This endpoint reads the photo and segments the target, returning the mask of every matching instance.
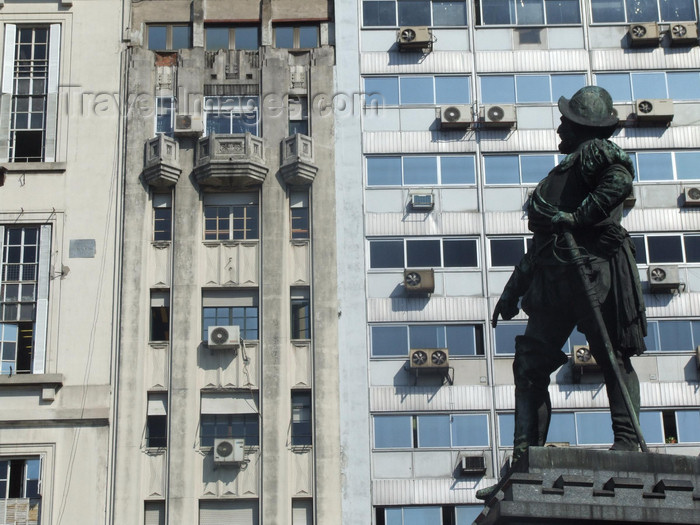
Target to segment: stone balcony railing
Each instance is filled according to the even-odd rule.
[[[199,140],[197,144],[197,152],[196,163],[194,171],[197,182],[202,186],[236,189],[262,184],[266,178],[269,168],[265,165],[263,139],[249,133],[242,134],[212,134]]]
[[[282,156],[280,170],[285,183],[292,186],[298,186],[309,185],[314,181],[318,168],[315,163],[314,156],[314,143],[311,137],[301,134],[296,134],[282,140]]]
[[[143,174],[143,178],[146,183],[152,186],[159,187],[168,187],[176,184],[182,171],[179,162],[179,146],[176,140],[165,135],[161,134],[146,142]]]

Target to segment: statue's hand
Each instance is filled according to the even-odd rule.
[[[499,314],[504,320],[510,320],[518,314],[519,310],[517,303],[519,301],[506,297],[501,296],[495,307],[492,318],[492,325],[494,328],[497,326]]]
[[[576,226],[576,221],[574,216],[572,213],[560,211],[553,216],[551,220],[552,224],[556,227],[569,229]]]

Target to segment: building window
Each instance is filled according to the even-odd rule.
[[[41,458],[0,458],[0,494],[4,500],[26,498],[31,499],[40,498]],[[29,511],[37,514],[36,522],[38,522],[38,501],[36,502],[30,502]],[[10,505],[7,501],[6,505]]]
[[[174,128],[175,106],[175,101],[173,97],[168,97],[160,96],[156,98],[156,134],[164,134],[171,137],[173,136]]]
[[[292,391],[291,398],[291,416],[292,420],[291,427],[291,446],[297,446],[312,445],[311,392],[306,390],[300,391]]]
[[[614,102],[628,102],[639,99],[654,98],[670,98],[676,101],[695,101],[700,100],[700,71],[679,71],[673,72],[654,71],[650,72],[595,73],[595,84],[606,89],[610,94]]]
[[[645,341],[647,351],[652,352],[658,351],[665,352],[685,352],[694,351],[700,344],[700,320],[678,319],[680,320],[649,320],[647,334]]]
[[[208,341],[208,327],[213,326],[240,326],[240,335],[243,340],[258,340],[258,302],[257,295],[249,292],[219,291],[205,291],[203,295],[203,317],[202,324],[203,328],[202,335],[203,341]]]
[[[408,358],[410,349],[425,348],[448,348],[450,357],[479,356],[484,356],[483,328],[481,324],[468,325],[464,324],[444,325],[439,324],[435,325],[375,325],[370,327],[371,337],[371,357],[395,357]]]
[[[189,25],[179,24],[159,24],[157,25],[148,25],[148,49],[153,50],[174,50],[192,48],[192,31]]]
[[[153,241],[172,241],[172,198],[171,194],[157,194],[153,196]]]
[[[257,446],[259,443],[259,414],[202,414],[201,418],[200,433],[201,446],[214,446],[214,439],[224,438],[243,439],[246,446]]]
[[[258,50],[259,46],[259,28],[256,26],[205,26],[205,45],[207,51],[214,51],[222,49],[254,50]]]
[[[423,75],[419,76],[399,76],[365,77],[364,82],[365,105],[369,107],[422,105],[449,104],[467,104],[471,102],[469,76],[436,76]]]
[[[204,213],[204,240],[257,240],[259,236],[258,217],[259,212],[257,194],[236,194],[230,196],[227,204],[225,196],[217,201],[213,196],[210,201],[205,200]]]
[[[308,288],[292,288],[290,304],[291,314],[291,339],[311,339],[311,306]]]
[[[373,416],[374,426],[374,449],[401,448],[444,448],[489,447],[489,441],[488,418],[487,414],[432,414],[428,415],[377,415]]]
[[[165,518],[165,501],[144,501],[144,525],[166,525]]]
[[[513,154],[509,155],[487,155],[483,157],[485,185],[507,185],[538,184],[560,160],[560,156],[556,154]]]
[[[526,322],[520,321],[503,321],[498,323],[497,327],[493,329],[495,354],[498,356],[512,356],[515,352],[515,337],[525,334]],[[587,344],[585,336],[575,329],[562,347],[562,351],[569,356],[574,346]]]
[[[309,192],[292,192],[290,195],[290,221],[291,239],[305,240],[310,238],[309,196]]]
[[[497,103],[508,103],[513,104],[544,103],[549,104],[557,102],[561,96],[569,97],[586,84],[585,74],[542,74],[538,75],[524,74],[522,75],[488,75],[479,77],[481,88],[482,98],[481,102],[486,104]]]
[[[55,158],[56,126],[59,58],[60,36],[60,24],[47,26],[27,27],[5,24],[5,37],[4,70],[2,92],[11,96],[10,120],[6,124],[9,133],[7,150],[0,152],[0,160],[8,160],[12,162],[53,162]]]
[[[313,525],[313,501],[310,499],[292,499],[292,525]]]
[[[163,392],[152,392],[148,394],[147,411],[146,440],[146,446],[153,448],[162,448],[167,446],[167,393]]]
[[[369,240],[370,256],[370,269],[401,268],[424,268],[478,267],[477,239],[458,239],[446,238],[444,239],[399,239]]]
[[[227,97],[204,97],[205,136],[213,133],[222,134],[237,134],[249,132],[257,136],[259,132],[259,96],[231,96]]]
[[[161,291],[151,290],[151,311],[150,334],[150,341],[169,341],[169,308],[170,304],[169,295],[169,291]]]
[[[363,8],[363,23],[364,27],[387,26],[467,26],[467,10],[465,1],[419,0],[364,0],[362,4]]]
[[[520,261],[532,242],[531,238],[518,237],[512,238],[495,238],[489,239],[490,253],[490,263],[491,267],[512,267],[518,265]]]
[[[257,500],[229,499],[231,500],[200,500],[199,505],[199,524],[235,524],[258,525],[259,504]]]
[[[673,234],[659,235],[651,234],[647,235],[635,234],[631,236],[636,248],[636,264],[688,263],[689,264],[700,263],[700,235],[694,234]]]
[[[442,156],[372,156],[366,158],[367,186],[427,186],[450,185],[472,185],[476,183],[475,168],[475,155],[446,155]]]
[[[274,27],[275,41],[275,47],[280,48],[297,49],[314,48],[319,47],[319,33],[318,26],[314,25],[290,26],[282,25],[278,25]]]
[[[544,25],[569,24],[581,24],[581,17],[579,7],[579,0],[529,0],[525,1],[515,0],[476,0],[476,12],[479,19],[477,23],[481,25]]]
[[[297,134],[309,135],[308,110],[308,102],[306,97],[296,96],[291,96],[288,101],[288,105],[289,127],[288,132],[290,136]]]
[[[0,345],[2,345],[2,374],[25,373],[43,373],[45,351],[48,302],[48,282],[51,226],[0,226],[0,239],[2,239],[2,263],[0,267]]]
[[[591,0],[592,18],[594,23],[654,22],[696,21],[696,16],[693,0],[647,0],[643,1],[635,0]]]

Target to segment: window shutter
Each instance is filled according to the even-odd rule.
[[[49,65],[47,91],[46,124],[46,131],[44,149],[44,158],[45,162],[55,162],[56,158],[56,148],[58,101],[59,68],[60,58],[61,34],[61,24],[50,24],[49,47]]]
[[[147,416],[167,416],[167,392],[153,392],[148,394],[147,407]]]
[[[37,374],[45,373],[45,360],[47,337],[48,315],[49,277],[51,242],[51,225],[42,225],[40,229],[39,250],[39,265],[37,294],[36,315],[34,335],[35,337],[32,373]]]
[[[258,505],[257,501],[200,501],[200,518],[199,525],[258,525]]]
[[[144,525],[165,525],[165,503],[162,501],[145,501]]]
[[[292,525],[313,525],[313,505],[311,500],[293,500],[292,505]]]
[[[204,392],[201,398],[201,414],[258,414],[258,400],[256,395],[244,392],[218,393]]]
[[[0,103],[0,130],[2,130],[0,137],[0,162],[7,162],[9,159],[9,134],[11,115],[11,99],[13,91],[14,77],[14,61],[16,38],[16,24],[5,24],[5,29],[4,48],[2,70],[2,91]]]

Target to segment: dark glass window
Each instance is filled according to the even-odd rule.
[[[225,438],[244,439],[246,446],[257,446],[259,443],[259,417],[257,413],[255,414],[202,414],[200,425],[200,440],[201,446],[213,446],[215,438]]]
[[[683,262],[681,239],[680,235],[673,235],[669,236],[647,236],[649,259],[649,263],[666,263]]]
[[[312,445],[311,395],[311,391],[293,391],[291,397],[292,418],[291,439],[291,444],[294,446]]]
[[[407,267],[415,268],[426,267],[441,267],[441,244],[439,239],[432,240],[406,240],[406,255]]]
[[[172,234],[172,222],[171,218],[172,210],[170,207],[159,207],[154,209],[154,241],[170,241]]]
[[[396,26],[396,5],[395,0],[382,0],[378,1],[374,0],[365,0],[363,3],[363,26]]]
[[[700,262],[700,236],[696,235],[685,235],[684,239],[686,258],[686,262],[691,263],[695,263]]]
[[[491,263],[491,267],[506,266],[516,266],[522,258],[525,252],[525,244],[523,238],[514,238],[504,239],[501,238],[497,239],[490,239]]]
[[[431,4],[430,0],[398,0],[398,14],[399,26],[427,26],[431,25]]]
[[[404,244],[403,240],[381,240],[370,242],[370,268],[404,268]]]
[[[477,248],[477,241],[474,239],[460,239],[456,240],[446,239],[443,242],[444,267],[478,267]]]

